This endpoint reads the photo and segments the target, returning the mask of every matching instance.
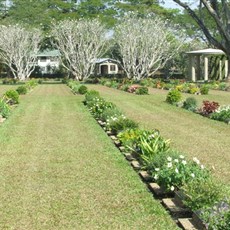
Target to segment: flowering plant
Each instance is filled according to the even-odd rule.
[[[167,160],[164,165],[163,164],[161,168],[155,168],[155,169],[152,174],[155,180],[169,191],[169,190],[173,191],[176,187],[178,188],[187,183],[188,181],[196,179],[201,179],[207,178],[209,174],[207,170],[204,170],[204,166],[200,164],[199,160],[197,158],[193,158],[193,161],[186,161],[184,156],[182,155],[181,155],[177,158],[167,157]]]
[[[219,107],[219,103],[217,102],[211,101],[213,102],[209,101],[203,101],[203,104],[201,110],[200,108],[200,113],[204,116],[208,116],[217,111],[218,107]]]
[[[138,127],[138,124],[130,119],[126,118],[123,114],[121,115],[113,116],[108,119],[107,118],[106,125],[107,130],[111,130],[113,132],[117,134],[118,133],[127,129],[134,129]]]
[[[215,112],[211,114],[210,118],[216,120],[227,122],[229,122],[230,120],[230,105],[226,105],[224,106],[220,106]]]

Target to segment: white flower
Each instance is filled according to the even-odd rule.
[[[158,175],[156,173],[154,176],[155,181],[156,180],[158,179]]]
[[[179,173],[178,169],[176,167],[175,172],[178,173]]]
[[[159,171],[160,169],[159,168],[155,168],[155,171]]]
[[[184,156],[182,155],[179,156],[180,159],[184,159]]]
[[[194,179],[195,175],[193,172],[191,175]]]
[[[175,190],[174,186],[171,186],[170,190],[173,191]]]
[[[168,161],[172,161],[172,158],[171,157],[167,157],[167,159]]]
[[[167,167],[170,168],[172,167],[172,163],[171,162],[167,164]]]
[[[177,164],[179,161],[178,159],[174,159],[174,160]]]
[[[204,169],[204,165],[201,165],[201,169]]]
[[[193,160],[195,163],[199,165],[200,163],[200,161],[195,157],[194,156]]]
[[[186,160],[182,160],[182,164],[185,165],[187,164]]]

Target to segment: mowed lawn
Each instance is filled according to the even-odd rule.
[[[18,86],[14,85],[0,85],[0,96],[1,96],[8,90],[12,89],[16,89]]]
[[[82,103],[83,97],[73,95],[65,85],[39,85],[28,95],[21,97],[21,102],[7,121],[0,126],[0,209],[0,229],[87,229],[171,229],[177,229],[177,227],[158,201],[153,199],[152,196],[121,154],[114,146],[111,141],[89,113]],[[123,98],[123,94],[118,97]]]
[[[230,185],[230,125],[221,122],[208,119],[196,114],[168,104],[165,101],[168,91],[152,89],[150,91],[150,95],[137,95],[131,94],[118,90],[99,85],[89,85],[89,88],[100,91],[101,94],[106,100],[114,102],[128,117],[138,122],[142,128],[151,129],[158,129],[164,137],[171,140],[172,147],[180,151],[191,158],[196,157],[200,159],[202,163],[210,168],[218,179]],[[221,104],[230,104],[230,92],[211,91],[209,96],[195,96],[201,104],[204,99],[217,101]],[[182,95],[185,98],[192,95],[186,94]]]

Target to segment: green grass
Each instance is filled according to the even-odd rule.
[[[82,104],[83,97],[73,95],[65,85],[38,85],[29,95],[23,96],[20,104],[6,122],[0,126],[0,146],[1,150],[0,157],[0,192],[1,196],[0,209],[0,229],[107,229],[177,229],[177,227],[158,201],[154,200],[138,176],[131,168],[128,163]]]
[[[0,85],[0,96],[2,96],[7,90],[14,89],[15,89],[19,86],[11,85]]]
[[[167,91],[161,90],[150,90],[150,95],[140,96],[131,94],[118,90],[98,85],[90,85],[87,87],[100,91],[101,95],[108,100],[113,102],[130,118],[138,122],[142,128],[151,129],[158,129],[164,137],[171,140],[172,147],[182,152],[190,158],[196,157],[200,159],[202,163],[210,168],[219,180],[230,185],[230,155],[229,151],[230,147],[230,126],[224,123],[206,118],[194,113],[170,105],[165,102]],[[213,100],[214,98],[222,104],[230,104],[230,92],[211,91],[209,96],[195,96],[200,102],[204,99]],[[184,98],[188,96],[188,94],[183,96]]]

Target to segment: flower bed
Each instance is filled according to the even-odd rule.
[[[230,205],[229,195],[222,189],[225,185],[216,182],[209,170],[204,167],[196,157],[192,160],[186,159],[182,153],[176,151],[170,147],[170,141],[163,138],[158,130],[149,131],[138,128],[138,124],[125,117],[113,103],[103,100],[97,91],[89,91],[85,96],[85,104],[95,119],[99,120],[99,123],[111,137],[114,142],[124,154],[127,160],[131,161],[132,167],[136,170],[146,170],[140,172],[142,179],[148,178],[148,182],[153,181],[159,184],[160,187],[154,183],[148,183],[148,187],[152,190],[160,191],[163,186],[164,194],[171,193],[174,191],[182,191],[182,201],[183,207],[179,208],[171,208],[176,211],[176,217],[179,218],[192,211],[198,213],[205,225],[211,227],[210,229],[229,229],[224,227],[228,225],[228,220],[230,213],[230,209],[226,207],[215,220],[207,218],[208,214],[212,215],[214,209],[224,202],[227,207]],[[165,199],[163,203],[167,206],[167,202],[175,204],[176,200],[169,200]],[[222,220],[220,228],[216,221]]]

